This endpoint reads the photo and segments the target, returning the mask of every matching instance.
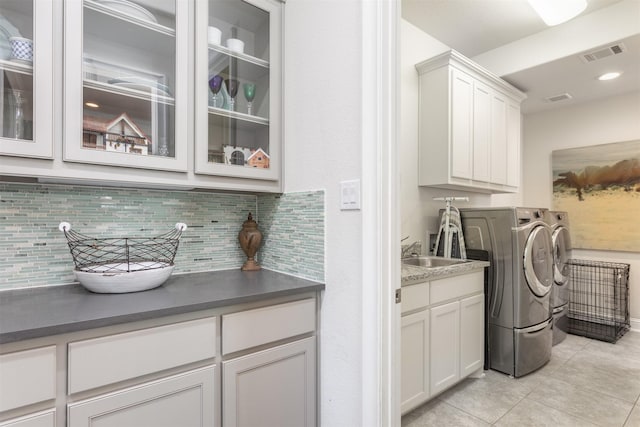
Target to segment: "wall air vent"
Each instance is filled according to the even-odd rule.
[[[560,94],[548,97],[544,99],[547,102],[558,102],[560,101],[572,99],[572,96],[568,93],[562,93],[564,94]]]
[[[622,53],[626,51],[626,47],[621,43],[619,43],[612,45],[608,46],[589,52],[580,54],[579,56],[583,62],[588,63],[596,61],[610,56],[615,55]]]

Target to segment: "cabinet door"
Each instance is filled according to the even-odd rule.
[[[64,160],[71,161],[163,170],[186,171],[188,131],[189,32],[188,27],[190,3],[184,0],[116,2],[106,2],[91,0],[65,0],[64,101]]]
[[[53,69],[54,48],[53,43],[53,13],[54,1],[17,0],[2,0],[0,17],[0,103],[0,155],[11,155],[29,157],[53,158],[53,92],[55,85]]]
[[[224,427],[249,426],[285,426],[310,427],[315,425],[315,336],[223,362],[223,423]]]
[[[507,180],[507,129],[506,125],[507,113],[507,109],[506,98],[501,94],[494,91],[491,100],[491,163],[491,183],[498,184],[506,184]]]
[[[465,377],[477,370],[483,367],[484,343],[484,295],[482,294],[460,300],[460,374],[461,378]]]
[[[196,2],[196,80],[195,84],[196,120],[196,140],[195,167],[196,173],[270,180],[278,180],[280,176],[281,160],[280,148],[281,140],[282,80],[281,61],[282,4],[271,0],[250,0],[234,1],[208,0]]]
[[[19,418],[9,420],[4,422],[0,422],[0,427],[56,427],[55,417],[56,413],[55,409],[50,410],[41,412],[24,416]]]
[[[0,355],[0,412],[6,411],[55,399],[56,395],[56,345],[9,353]]]
[[[74,403],[68,405],[68,427],[88,426],[97,427],[197,427],[214,426],[214,400],[215,366],[210,366],[160,380]]]
[[[516,188],[519,186],[520,178],[520,167],[521,163],[520,159],[521,131],[521,123],[520,104],[509,100],[507,107],[507,185]]]
[[[490,178],[491,126],[491,90],[485,85],[475,81],[474,86],[474,94],[473,98],[474,106],[473,131],[473,179],[476,181],[489,182]]]
[[[429,396],[429,310],[423,310],[415,313],[403,316],[401,322],[401,412],[405,413],[427,400]]]
[[[431,380],[430,387],[430,392],[432,396],[444,390],[455,383],[459,379],[460,321],[459,315],[460,307],[460,303],[457,301],[430,308],[430,376]]]
[[[451,69],[451,102],[450,106],[451,120],[451,146],[450,150],[451,176],[457,178],[472,179],[473,127],[473,79],[466,74],[456,69]]]

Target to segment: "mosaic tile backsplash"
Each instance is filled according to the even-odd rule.
[[[259,261],[266,268],[307,278],[324,278],[324,190],[314,192],[290,193],[280,195],[262,195],[258,197],[259,227],[263,234],[264,248],[259,257]]]
[[[176,257],[174,275],[178,273],[240,268],[245,259],[236,238],[249,211],[253,213],[264,235],[263,244],[258,253],[258,260],[264,267],[319,281],[324,280],[324,191],[277,195],[259,195],[205,193],[56,185],[44,185],[0,183],[0,290],[22,287],[67,284],[75,281],[73,273],[74,264],[63,233],[58,230],[59,222],[68,221],[76,231],[94,237],[149,237],[162,234],[172,229],[177,222],[184,222],[189,226],[182,236]]]

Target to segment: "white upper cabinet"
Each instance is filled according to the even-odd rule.
[[[68,161],[173,171],[187,171],[189,85],[189,31],[188,27],[190,3],[185,0],[138,0],[134,1],[66,0],[64,10],[65,39],[64,46],[64,160]]]
[[[518,190],[520,171],[520,105],[526,96],[508,83],[452,50],[416,65],[420,78],[419,139],[419,185],[489,193],[514,192]]]
[[[53,93],[55,85],[53,69],[53,1],[17,0],[2,0],[0,7],[0,100],[0,155],[42,158],[53,158]]]
[[[474,87],[473,100],[474,104],[473,109],[470,113],[473,120],[473,140],[469,142],[469,148],[473,155],[473,167],[471,175],[475,181],[485,182],[489,182],[491,178],[490,164],[491,142],[491,111],[492,93],[489,87],[479,82],[474,82]]]
[[[281,170],[282,106],[281,46],[282,42],[282,6],[280,2],[268,0],[240,0],[234,1],[209,0],[196,2],[195,107],[195,173],[279,181]]]
[[[489,148],[490,156],[490,182],[496,184],[505,185],[507,182],[507,170],[508,166],[507,149],[507,100],[505,96],[498,92],[492,93],[490,117],[491,117],[491,139]]]
[[[520,103],[508,99],[507,114],[507,186],[515,188],[519,188],[520,178],[520,155],[521,133],[521,124]]]
[[[473,124],[474,94],[473,81],[469,76],[464,73],[453,70],[451,76],[451,99],[456,108],[451,111],[452,130],[451,135],[451,175],[463,179],[471,179],[473,174],[472,166],[473,144]]]
[[[0,75],[2,79],[0,113],[0,153],[3,165],[2,175],[25,177],[62,182],[184,189],[203,188],[233,191],[281,192],[283,103],[282,96],[282,56],[284,3],[275,0],[0,0]],[[11,50],[12,42],[21,49],[14,55]]]

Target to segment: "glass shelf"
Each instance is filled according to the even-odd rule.
[[[218,115],[218,116],[230,118],[238,120],[241,122],[249,122],[264,126],[269,126],[269,120],[261,117],[242,113],[225,109],[213,107],[209,106],[209,114]]]
[[[223,46],[214,44],[209,44],[209,49],[220,53],[221,54],[248,62],[267,69],[269,68],[269,62],[253,56],[243,53],[233,51]],[[213,58],[217,57],[214,54]],[[211,54],[209,58],[212,58]]]
[[[11,72],[18,73],[25,75],[32,76],[33,74],[33,65],[21,61],[19,62],[15,60],[4,60],[0,59],[0,70]]]
[[[152,89],[147,90],[130,88],[119,86],[113,84],[105,83],[97,81],[85,80],[83,85],[87,89],[92,89],[100,92],[104,92],[110,94],[123,96],[170,105],[174,105],[176,100],[172,97],[166,96],[159,93],[152,93]]]
[[[157,32],[170,36],[175,37],[175,29],[160,24],[151,20],[136,16],[126,12],[115,9],[114,8],[92,0],[84,0],[84,4],[85,8],[129,23]]]

